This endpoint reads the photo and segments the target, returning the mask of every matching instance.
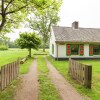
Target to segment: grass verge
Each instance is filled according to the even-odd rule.
[[[13,98],[15,94],[15,92],[14,92],[16,88],[17,88],[20,83],[20,81],[21,81],[19,77],[17,79],[11,82],[11,84],[9,84],[9,85],[4,91],[0,92],[0,100],[15,100]]]
[[[18,84],[19,86],[21,82],[21,78],[19,76],[17,79],[11,82],[11,84],[9,84],[9,85],[6,89],[1,92],[0,93],[0,100],[15,100],[13,99],[15,91],[18,86]],[[33,60],[33,58],[28,58],[28,59],[25,63],[20,65],[19,72],[20,74],[24,74],[28,73],[30,66]]]
[[[80,61],[83,63],[88,64],[92,64],[93,71],[92,74],[93,72],[92,77],[93,78],[92,81],[93,79],[92,85],[92,89],[87,89],[82,86],[78,84],[76,83],[78,82],[73,81],[69,75],[68,72],[68,61],[56,61],[50,57],[48,55],[48,59],[55,67],[64,77],[64,78],[70,82],[77,90],[78,91],[83,95],[84,95],[84,96],[87,100],[89,96],[92,100],[100,100],[100,60],[96,61],[96,60]]]
[[[22,58],[27,56],[28,54],[28,50],[26,49],[21,49],[17,48],[19,49],[11,49],[4,51],[0,51],[0,67],[3,65],[10,63],[18,59],[18,58]],[[20,83],[19,79],[17,79],[12,82],[11,83],[4,91],[0,92],[0,100],[13,100],[14,92],[18,85],[19,83],[20,85]],[[24,74],[28,73],[29,69],[29,67],[31,64],[33,60],[33,58],[29,58],[25,63],[20,65],[20,69],[19,70],[20,74]],[[38,53],[36,52],[41,53],[42,51],[42,49],[37,50],[39,51],[35,50],[32,50],[32,55],[33,57],[33,53]],[[46,53],[48,53],[48,49],[47,48]]]
[[[51,80],[48,75],[49,73],[49,71],[46,65],[46,62],[44,58],[42,57],[44,56],[38,56],[38,67],[39,77],[38,75],[39,81],[39,89],[40,87],[39,96],[39,100],[59,100],[59,95],[56,89],[52,83]]]
[[[32,57],[33,58],[28,58],[28,60],[27,60],[22,64],[20,64],[20,66],[19,73],[22,74],[27,74],[29,71],[30,65],[31,65],[34,58]]]

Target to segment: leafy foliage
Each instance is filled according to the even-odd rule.
[[[45,50],[45,46],[47,42],[49,39],[49,37],[51,32],[50,29],[51,31],[51,26],[54,25],[56,25],[59,20],[59,18],[58,13],[62,2],[60,1],[62,0],[52,0],[54,1],[50,2],[49,3],[53,4],[43,10],[39,9],[35,10],[33,16],[32,16],[28,19],[30,28],[34,30],[38,31],[38,33],[42,36],[43,50],[44,52]]]
[[[28,1],[27,3],[26,0],[1,0],[0,3],[0,22],[1,20],[0,27],[0,33],[1,31],[5,33],[5,32],[9,32],[12,30],[10,29],[17,28],[19,25],[19,21],[20,23],[27,14],[26,12],[25,14],[25,9],[27,6]]]
[[[17,41],[18,44],[22,49],[27,48],[29,51],[29,56],[31,56],[31,48],[36,49],[38,49],[41,43],[41,42],[40,38],[35,34],[37,33],[25,33],[27,32],[20,34],[20,37]]]
[[[16,40],[14,41],[8,41],[8,43],[7,43],[9,48],[19,48],[19,47],[16,42]]]
[[[8,47],[5,45],[0,45],[0,50],[8,50]]]
[[[0,38],[0,50],[8,50],[8,48],[7,41],[10,40],[6,37],[2,37],[4,38]]]
[[[54,0],[0,0],[0,34],[5,34],[6,31],[7,33],[14,29],[14,28],[18,28],[21,24],[21,22],[23,22],[27,16],[29,14],[34,11],[34,8],[38,9],[42,9],[43,10],[45,8],[50,6],[52,1]]]

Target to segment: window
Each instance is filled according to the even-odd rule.
[[[54,44],[52,44],[52,54],[54,54]]]
[[[79,45],[77,44],[72,44],[71,47],[71,55],[78,55],[79,53]]]
[[[94,45],[93,48],[93,54],[96,55],[100,55],[100,45]]]
[[[69,44],[65,45],[67,46],[67,52],[66,53],[68,56],[73,55],[78,55],[83,56],[84,54],[84,44]]]

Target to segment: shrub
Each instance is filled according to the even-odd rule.
[[[5,45],[0,45],[0,50],[8,50],[8,47]]]

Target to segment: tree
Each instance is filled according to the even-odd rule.
[[[10,39],[7,43],[9,48],[19,48],[19,47],[16,42],[16,40],[14,41],[10,41]]]
[[[35,14],[28,19],[29,23],[29,27],[34,30],[38,31],[38,32],[42,37],[43,50],[45,53],[45,48],[46,44],[49,39],[51,31],[51,27],[52,25],[56,25],[59,20],[59,18],[58,13],[62,2],[60,1],[62,0],[54,0],[52,5],[50,7],[43,9],[45,10],[38,9],[40,10],[35,10],[34,13]]]
[[[26,8],[27,4],[26,0],[1,0],[0,3],[0,8],[1,6],[0,13],[0,22],[1,20],[0,27],[0,33],[4,28],[4,31],[11,31],[9,29],[14,27],[18,25],[17,23],[23,21],[21,20],[23,17],[24,13],[22,13],[22,11],[25,12],[24,8]]]
[[[29,13],[35,11],[30,8],[42,9],[42,10],[46,7],[50,7],[48,6],[52,3],[49,3],[53,0],[0,0],[0,35],[3,30],[3,33],[8,32],[12,31],[10,30],[16,28],[17,28],[24,19],[25,18],[26,18]]]
[[[41,42],[40,38],[35,34],[37,33],[25,33],[27,32],[20,34],[20,37],[17,41],[17,43],[22,49],[27,48],[29,51],[29,57],[31,57],[31,49],[33,48],[34,49],[38,49],[41,43]]]

